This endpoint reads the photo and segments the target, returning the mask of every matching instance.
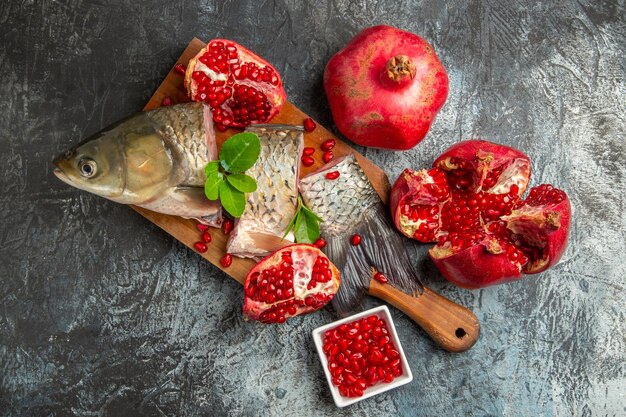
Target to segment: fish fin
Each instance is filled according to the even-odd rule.
[[[205,194],[204,187],[190,186],[176,186],[171,194],[172,198],[176,201],[189,206],[194,209],[205,207],[213,207],[217,202],[208,199]]]
[[[204,187],[200,186],[186,185],[180,185],[173,188],[174,193],[174,197],[179,200],[184,201],[187,199],[196,199],[201,196],[203,199],[208,200],[204,193]]]
[[[282,239],[277,235],[260,232],[249,232],[249,236],[254,242],[254,244],[257,248],[268,252],[272,252],[284,247],[291,245],[295,242],[288,240],[288,238]]]
[[[300,131],[304,132],[304,128],[300,125],[280,124],[256,124],[247,126],[246,131],[252,132],[261,131],[261,132],[269,130],[289,130]]]
[[[188,218],[194,218],[200,222],[211,226],[218,227],[221,225],[223,220],[221,204],[217,201],[208,200],[204,191],[204,187],[194,186],[186,186],[182,185],[175,188],[172,194],[174,198],[190,210],[192,210],[198,214],[191,216],[181,216]]]
[[[332,301],[333,306],[340,316],[346,315],[358,306],[366,293],[374,271],[384,272],[390,284],[408,294],[423,293],[423,285],[420,281],[406,252],[404,239],[395,229],[382,202],[374,206],[368,211],[364,213],[362,219],[349,233],[331,238],[327,243],[326,253],[342,272],[342,284]],[[356,232],[363,238],[358,246],[351,246],[350,237]]]
[[[222,211],[221,206],[218,201],[214,201],[208,200],[204,194],[204,190],[202,187],[186,186],[172,188],[170,192],[164,193],[164,196],[152,200],[138,205],[144,208],[161,213],[186,218],[193,218],[208,225],[217,227],[221,225],[222,221]]]

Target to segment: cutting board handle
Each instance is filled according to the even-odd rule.
[[[388,284],[383,284],[372,278],[368,293],[394,306],[409,316],[442,348],[451,352],[462,352],[472,347],[478,339],[480,332],[480,324],[476,316],[468,309],[448,299],[425,287],[422,294],[409,295]]]

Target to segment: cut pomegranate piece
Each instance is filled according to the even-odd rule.
[[[254,123],[266,123],[278,113],[286,99],[285,93],[280,76],[274,67],[251,51],[232,41],[223,39],[216,39],[210,41],[188,64],[185,76],[185,84],[189,97],[194,101],[201,101],[210,105],[214,120],[218,126],[244,127]]]
[[[564,192],[546,184],[533,188],[525,200],[520,199],[528,184],[531,171],[529,158],[516,149],[480,140],[463,141],[450,148],[435,161],[432,169],[419,171],[405,170],[394,185],[389,199],[395,224],[402,233],[421,242],[438,242],[428,253],[446,278],[457,285],[468,288],[478,288],[502,283],[521,278],[522,274],[539,273],[558,262],[567,244],[571,211],[569,200]]]
[[[313,245],[303,244],[295,244],[279,250],[260,261],[248,274],[244,286],[245,295],[243,311],[248,317],[267,323],[282,323],[288,318],[318,310],[328,303],[334,296],[339,288],[340,280],[339,271],[319,249]]]

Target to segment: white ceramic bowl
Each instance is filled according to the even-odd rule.
[[[339,407],[344,407],[389,390],[408,383],[412,381],[413,377],[401,345],[391,316],[387,307],[383,305],[345,318],[314,329],[312,334],[323,369],[335,403]],[[331,376],[328,366],[328,361],[326,355],[323,351],[323,336],[326,331],[334,328],[342,324],[354,321],[370,315],[375,315],[385,320],[392,339],[400,355],[403,371],[402,375],[398,376],[390,383],[380,383],[366,389],[362,397],[343,397],[340,393],[338,387],[332,383]]]

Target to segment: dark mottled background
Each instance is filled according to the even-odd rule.
[[[2,415],[88,416],[311,415],[389,415],[622,416],[626,414],[625,237],[625,1],[439,1],[260,1],[5,0],[0,3],[0,258],[0,410]],[[567,190],[574,206],[571,242],[562,262],[550,271],[515,283],[478,291],[461,290],[443,281],[425,255],[426,247],[411,247],[427,284],[473,309],[482,321],[482,338],[471,351],[459,355],[440,351],[409,319],[392,311],[415,378],[411,384],[338,411],[331,400],[309,331],[335,318],[330,310],[293,320],[286,326],[266,326],[241,319],[241,286],[128,208],[68,187],[52,176],[51,156],[105,125],[142,108],[191,38],[233,38],[271,61],[284,77],[290,100],[329,127],[333,125],[322,88],[322,74],[326,61],[361,28],[383,22],[414,31],[432,42],[450,75],[450,96],[426,140],[411,152],[397,153],[361,149],[394,179],[404,167],[428,166],[442,149],[464,138],[481,137],[522,148],[533,159],[533,184],[550,181]]]

